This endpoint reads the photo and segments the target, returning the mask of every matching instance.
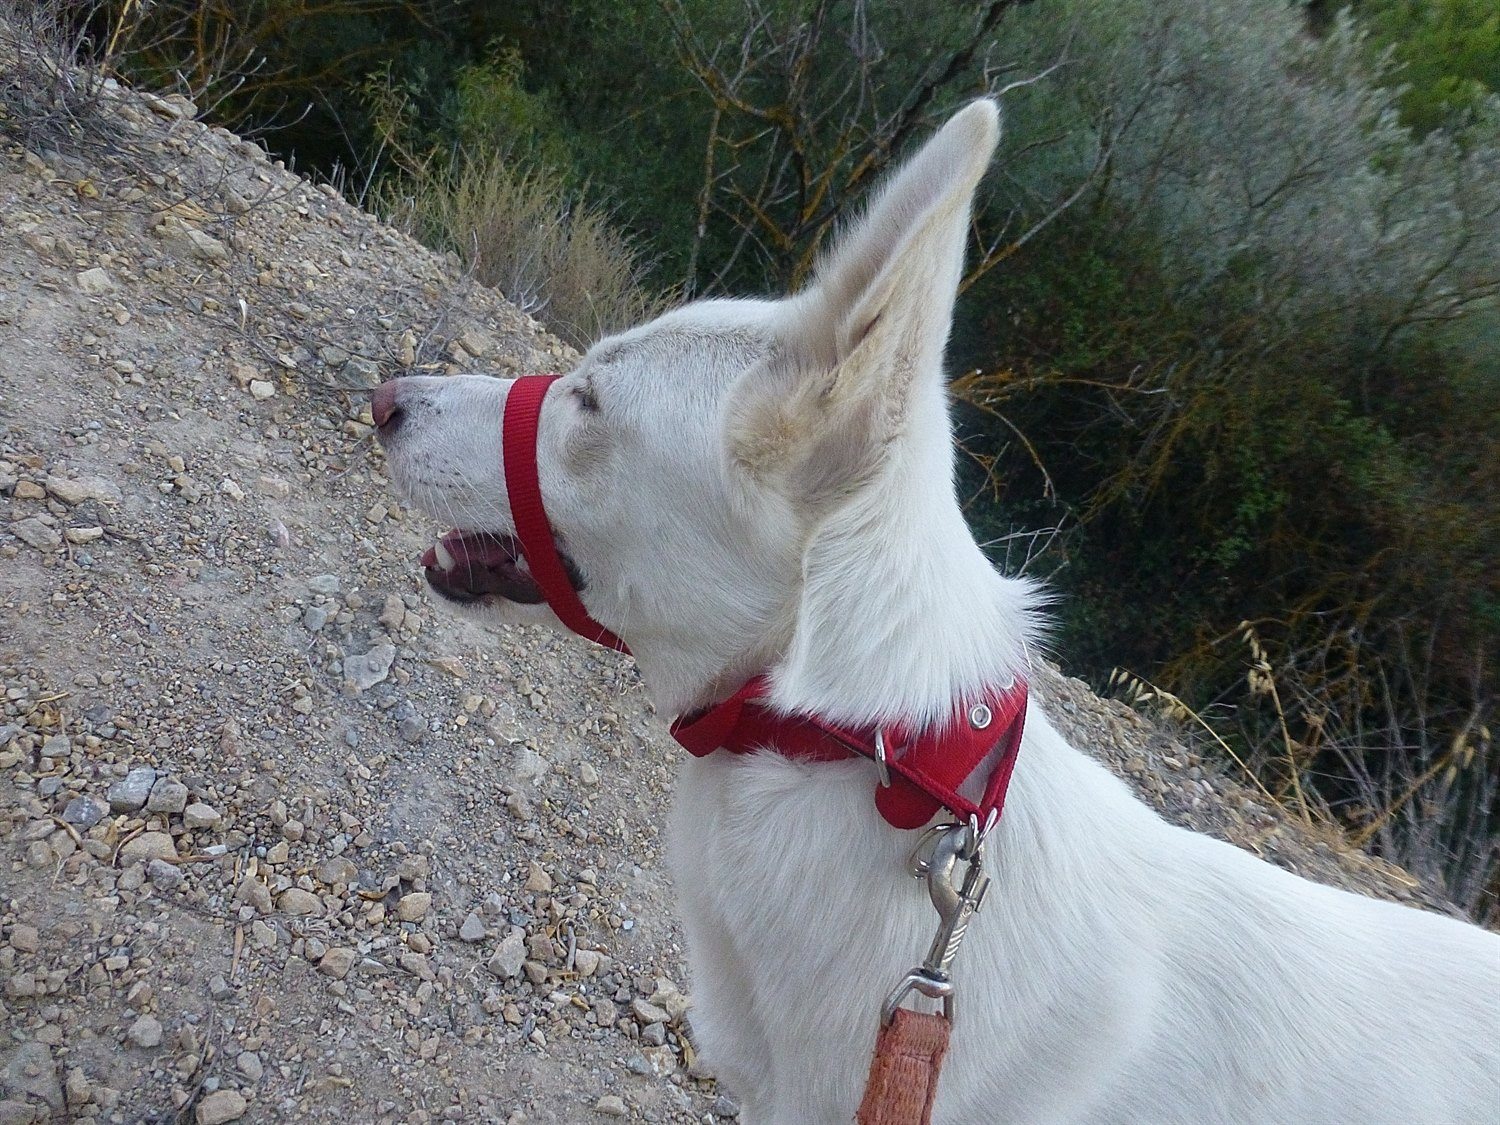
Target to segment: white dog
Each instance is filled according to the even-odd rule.
[[[983,100],[963,110],[905,166],[841,240],[806,291],[781,300],[702,300],[601,343],[539,399],[535,455],[548,520],[586,614],[627,640],[654,700],[669,715],[706,707],[764,675],[771,709],[853,728],[942,726],[957,705],[1025,675],[1038,592],[996,573],[967,530],[953,491],[953,451],[942,367],[975,189],[997,146],[997,109]],[[1065,742],[1033,704],[1007,804],[983,860],[993,884],[956,963],[957,1016],[932,1120],[955,1125],[1056,1122],[1500,1122],[1500,937],[1451,919],[1316,886],[1225,844],[1166,825],[1101,766]],[[929,945],[938,917],[906,865],[918,834],[892,827],[873,804],[878,768],[864,759],[806,762],[769,751],[684,757],[673,820],[673,867],[690,954],[695,1039],[755,1124],[848,1123],[862,1097],[883,1000]],[[397,487],[418,507],[459,525],[424,560],[437,590],[494,619],[560,624],[515,534],[499,424],[515,381],[466,377],[398,379],[377,391],[375,413]],[[991,761],[963,789],[975,800]]]

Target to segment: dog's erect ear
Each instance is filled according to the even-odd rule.
[[[857,488],[881,463],[882,455],[908,431],[916,402],[942,402],[941,363],[961,275],[973,194],[993,155],[999,136],[998,111],[992,101],[978,100],[954,116],[887,184],[863,218],[846,231],[818,270],[810,288],[789,301],[782,349],[768,368],[746,374],[732,399],[729,436],[734,459],[757,477],[780,477],[804,500],[829,499]]]

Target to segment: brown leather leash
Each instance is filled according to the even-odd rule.
[[[896,1011],[889,1023],[880,1029],[863,1099],[855,1117],[857,1125],[929,1125],[937,1091],[940,1070],[949,1042],[951,1023],[945,1015],[916,1012],[905,1008]]]

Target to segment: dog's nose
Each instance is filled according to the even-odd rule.
[[[372,419],[381,437],[390,437],[399,427],[404,414],[399,402],[402,379],[394,379],[385,382],[375,389],[372,395],[371,406]]]

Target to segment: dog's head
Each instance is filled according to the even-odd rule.
[[[814,542],[826,536],[891,535],[893,529],[874,527],[870,498],[893,492],[952,504],[952,454],[941,363],[962,267],[972,196],[998,141],[995,105],[980,100],[959,113],[887,183],[864,217],[845,231],[807,289],[783,300],[699,301],[599,343],[546,394],[537,431],[537,466],[548,519],[589,613],[629,643],[662,707],[677,710],[767,667],[793,643]],[[426,558],[432,588],[469,612],[507,621],[558,624],[518,555],[502,463],[501,419],[510,381],[479,376],[398,379],[377,391],[376,418],[395,486],[416,506],[454,529]]]

